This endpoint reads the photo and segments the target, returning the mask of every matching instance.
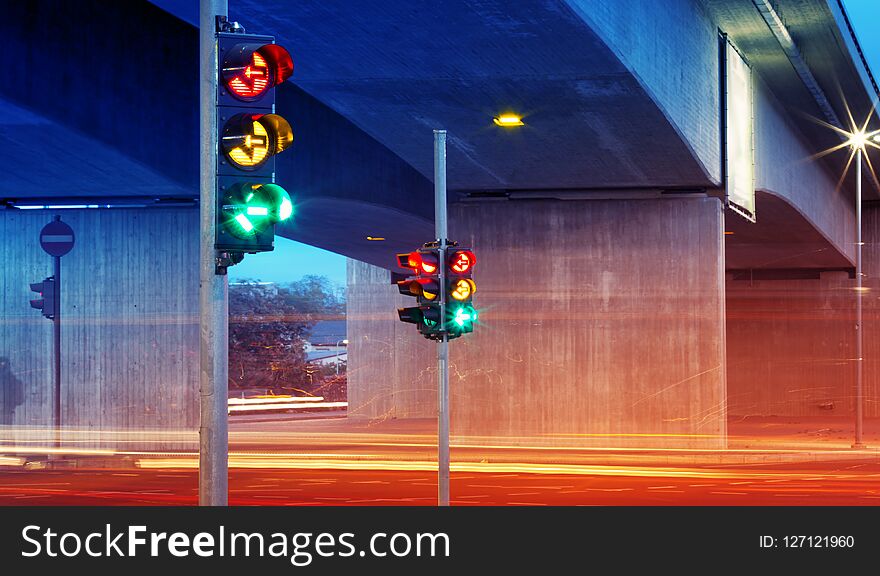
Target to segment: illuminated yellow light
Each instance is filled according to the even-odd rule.
[[[378,237],[368,236],[365,238],[369,241],[384,241],[387,239],[384,237]]]
[[[455,284],[453,289],[450,294],[454,299],[461,301],[468,299],[475,291],[475,284],[472,280],[466,279],[459,279]]]
[[[421,293],[424,298],[428,300],[435,300],[438,294],[434,292],[427,291],[423,285],[422,288]]]
[[[506,127],[522,126],[524,124],[521,117],[515,114],[507,113],[508,114],[503,114],[493,118],[494,123],[499,126]]]
[[[247,135],[243,146],[239,146],[234,148],[229,151],[229,155],[232,161],[241,166],[254,166],[258,165],[264,161],[268,154],[268,134],[264,126],[259,122],[252,122],[253,134]]]

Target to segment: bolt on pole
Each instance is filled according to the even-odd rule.
[[[450,468],[449,435],[450,422],[449,413],[448,336],[444,330],[438,349],[438,506],[449,506],[449,488]],[[440,316],[442,327],[446,327],[446,291],[445,287],[446,265],[447,222],[446,183],[446,138],[447,134],[445,130],[434,130],[434,171],[435,193],[435,225],[438,242],[440,271],[439,280],[441,289]]]
[[[199,281],[200,354],[199,504],[203,506],[225,506],[228,502],[228,293],[227,276],[216,274],[216,256],[215,243],[217,178],[216,151],[218,147],[215,109],[218,77],[218,51],[216,35],[216,16],[227,16],[227,0],[200,0],[199,58],[200,112],[200,235]]]

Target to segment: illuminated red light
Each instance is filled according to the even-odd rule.
[[[290,55],[285,48],[274,44],[269,44],[262,46],[255,44],[241,44],[236,46],[227,53],[223,65],[223,76],[225,84],[234,97],[246,101],[256,100],[263,96],[269,89],[282,83],[293,74],[293,63]]]
[[[228,83],[229,89],[236,95],[243,98],[254,98],[260,96],[269,86],[269,70],[265,59],[257,51],[252,54],[251,64],[247,65],[241,74],[233,77]]]
[[[421,270],[427,274],[432,274],[437,271],[438,266],[436,262],[426,261],[426,259],[422,258],[421,263]]]
[[[410,268],[417,272],[428,274],[432,274],[436,273],[439,267],[438,258],[436,254],[428,253],[422,253],[417,251],[406,254],[398,254],[398,263],[403,268]]]
[[[475,262],[475,255],[470,251],[459,251],[452,253],[449,263],[451,270],[457,273],[465,273],[470,270]]]

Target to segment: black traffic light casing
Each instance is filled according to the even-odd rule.
[[[449,243],[441,253],[436,242],[427,244],[417,251],[397,255],[398,267],[410,270],[412,275],[396,282],[400,293],[417,299],[417,306],[398,309],[399,319],[404,322],[416,324],[420,333],[428,339],[442,340],[444,333],[449,341],[472,331],[477,318],[477,312],[472,303],[476,285],[472,278],[475,255],[470,249],[460,248],[454,243]],[[441,311],[445,306],[445,319]]]
[[[445,285],[446,323],[445,327],[449,340],[473,331],[473,326],[477,319],[477,313],[472,303],[473,296],[476,291],[476,285],[472,278],[474,266],[476,259],[472,250],[455,246],[447,248],[445,255]]]
[[[274,113],[275,101],[275,88],[292,74],[293,63],[287,50],[275,44],[272,36],[224,32],[218,32],[218,82],[216,103],[218,148],[216,152],[217,186],[217,219],[215,249],[231,255],[232,263],[240,261],[242,254],[274,250],[275,224],[287,218],[279,217],[277,206],[269,205],[267,198],[281,199],[278,193],[270,195],[261,192],[266,184],[275,184],[275,156],[292,145],[293,134],[287,121]],[[287,203],[286,217],[292,215],[292,205],[286,192],[277,185]]]
[[[398,309],[399,319],[404,322],[416,324],[419,331],[423,336],[432,339],[442,339],[443,324],[441,320],[441,300],[443,296],[440,281],[440,271],[443,264],[440,258],[440,251],[432,247],[424,247],[416,251],[397,255],[398,265],[402,268],[411,270],[414,275],[397,282],[399,293],[417,298],[418,306]]]
[[[29,284],[31,291],[39,293],[41,297],[38,299],[30,300],[30,307],[41,310],[43,316],[53,321],[58,311],[58,294],[54,277],[50,277],[41,282]]]

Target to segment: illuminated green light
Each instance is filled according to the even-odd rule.
[[[247,215],[256,216],[268,216],[268,208],[259,206],[248,206],[247,209]]]
[[[477,311],[469,307],[461,307],[455,310],[453,317],[453,322],[460,327],[464,327],[468,324],[477,320]]]
[[[244,214],[240,214],[234,217],[236,222],[240,225],[243,230],[247,232],[251,232],[254,228],[251,222],[247,218]]]
[[[254,193],[252,192],[251,192],[246,196],[245,201],[246,202],[250,202],[250,200],[254,197]]]
[[[289,198],[282,198],[281,203],[279,209],[279,217],[280,221],[284,221],[291,217],[293,213],[293,207],[292,203]]]

